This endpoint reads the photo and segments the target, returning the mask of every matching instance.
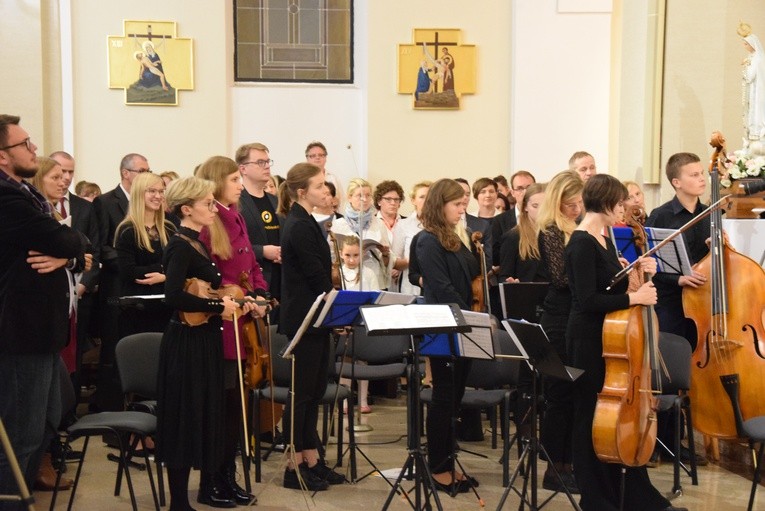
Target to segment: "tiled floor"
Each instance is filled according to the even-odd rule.
[[[331,487],[329,491],[319,493],[313,498],[298,491],[282,489],[283,459],[280,455],[274,455],[263,465],[264,475],[263,483],[253,485],[258,498],[258,510],[366,510],[381,509],[391,487],[379,476],[373,475],[357,483]],[[405,408],[401,400],[378,400],[372,414],[363,416],[363,421],[373,426],[374,431],[357,435],[361,450],[382,470],[397,469],[406,461],[406,434]],[[673,502],[676,506],[688,507],[692,511],[737,511],[746,509],[751,481],[714,465],[699,468],[699,486],[692,486],[688,477],[681,477],[684,494]],[[126,486],[119,497],[112,496],[117,465],[106,460],[107,448],[94,440],[90,446],[75,501],[74,510],[112,510],[131,509]],[[458,459],[469,473],[480,481],[479,495],[485,503],[485,509],[496,509],[504,489],[501,484],[501,466],[498,462],[502,450],[491,450],[488,431],[484,442],[462,443],[462,447],[486,456],[485,458],[463,452]],[[440,493],[442,505],[445,510],[481,509],[476,496],[471,493],[452,498]],[[132,471],[140,509],[153,509],[153,504],[145,472]],[[655,486],[665,493],[670,491],[672,484],[672,465],[664,462],[659,468],[649,470]],[[573,509],[564,495],[557,494],[545,508],[551,511]],[[190,500],[196,509],[212,509],[195,503],[199,472],[193,472],[190,487]],[[38,509],[48,509],[51,493],[37,492],[36,496]],[[512,492],[502,509],[513,510],[518,508],[519,498]],[[390,507],[393,511],[411,509],[403,499],[397,496]],[[765,492],[760,489],[754,509],[765,510]],[[56,509],[65,509],[69,491],[60,493]],[[366,473],[370,465],[359,455],[359,475]],[[552,493],[542,489],[540,480],[539,502],[549,497]],[[329,451],[330,462],[334,461],[336,451],[332,445]],[[512,455],[511,471],[515,469],[516,453]],[[545,467],[544,462],[540,462],[540,476]],[[68,475],[74,476],[73,465]],[[346,455],[344,467],[349,465]]]

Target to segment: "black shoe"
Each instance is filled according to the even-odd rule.
[[[684,463],[690,463],[691,457],[691,451],[684,446],[680,446],[680,461]],[[704,466],[708,465],[708,461],[705,456],[695,453],[695,460],[697,466]]]
[[[236,471],[235,467],[228,466],[220,475],[221,486],[225,487],[228,493],[233,499],[235,503],[241,505],[256,504],[257,500],[255,496],[251,494],[239,486],[236,480]]]
[[[325,463],[319,462],[309,469],[319,480],[326,481],[330,485],[336,485],[343,484],[346,480],[345,476],[334,471]]]
[[[560,480],[552,470],[546,470],[543,479],[543,489],[559,492],[565,492],[566,488],[570,494],[579,494],[580,492],[572,472],[559,472]]]
[[[479,481],[475,478],[466,474],[463,474],[465,478],[463,481],[467,482],[470,486],[474,488],[478,488],[480,484],[479,485]]]
[[[219,480],[219,475],[204,471],[200,474],[200,488],[198,493],[197,502],[206,505],[217,508],[235,508],[236,504],[229,492]]]
[[[464,480],[458,481],[448,484],[444,484],[434,479],[433,480],[434,485],[437,490],[442,491],[448,494],[453,497],[460,493],[466,493],[470,491],[471,487],[468,481]]]
[[[323,491],[329,489],[329,483],[320,479],[312,473],[305,462],[298,466],[303,483],[308,491]],[[284,474],[283,485],[284,488],[295,489],[302,489],[298,475],[296,470],[286,469]]]

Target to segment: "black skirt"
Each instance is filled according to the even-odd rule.
[[[224,393],[222,336],[220,317],[213,317],[208,324],[196,327],[186,326],[174,320],[170,321],[164,334],[161,346],[158,385],[158,428],[156,457],[170,467],[190,467],[214,471],[219,469],[222,462],[223,440],[223,399]]]

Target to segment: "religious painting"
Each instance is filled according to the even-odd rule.
[[[476,47],[472,45],[462,45],[461,40],[461,29],[413,29],[413,43],[398,45],[398,93],[403,94],[412,94],[414,109],[460,109],[460,97],[465,94],[474,94],[476,89]]]
[[[353,0],[234,0],[235,80],[239,82],[297,82],[320,83],[353,83]]]
[[[125,89],[125,104],[130,105],[148,105],[173,106],[178,105],[178,90],[193,90],[193,39],[177,36],[177,23],[170,21],[144,21],[124,20],[123,25],[123,36],[108,36],[108,53],[109,87]]]

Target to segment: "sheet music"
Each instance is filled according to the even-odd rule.
[[[161,294],[157,295],[134,295],[124,296],[118,297],[121,299],[138,299],[145,300],[162,299],[166,298],[164,294]]]
[[[306,315],[297,332],[281,356],[284,358],[289,358],[292,352],[297,345],[307,329],[309,328],[311,321],[315,315],[324,297],[328,293],[324,292],[317,296],[311,307]]]
[[[375,304],[380,305],[384,305],[401,304],[405,305],[413,303],[417,299],[416,295],[407,294],[384,291],[381,291],[378,297],[375,301]]]
[[[461,357],[481,359],[493,359],[495,351],[491,325],[490,314],[467,311],[463,311],[463,315],[466,323],[472,327],[472,330],[468,333],[459,334],[458,340],[460,353]]]
[[[417,305],[410,307],[406,305],[397,304],[375,307],[364,308],[364,317],[369,333],[376,330],[397,329],[456,327],[457,323],[449,305]]]
[[[657,271],[666,273],[687,275],[692,275],[693,271],[690,259],[688,255],[683,235],[681,233],[669,243],[659,250],[656,255],[657,263]],[[648,236],[649,247],[653,247],[677,231],[672,229],[649,227],[646,229]]]

